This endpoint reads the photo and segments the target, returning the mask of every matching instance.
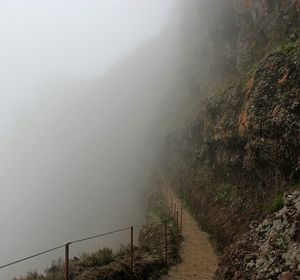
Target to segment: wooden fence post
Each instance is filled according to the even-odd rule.
[[[180,224],[180,232],[182,236],[183,224],[183,207],[181,204],[181,209]]]
[[[165,195],[166,207],[168,210],[168,191],[166,185],[165,187]]]
[[[174,203],[174,220],[176,220],[176,203]]]
[[[64,280],[69,280],[69,245],[71,244],[70,242],[66,242],[65,245],[65,259]]]
[[[179,234],[179,213],[177,209],[176,211],[176,231],[177,237]]]
[[[167,267],[168,265],[168,234],[167,225],[167,221],[165,221],[165,263]]]
[[[177,250],[177,254],[178,256],[179,244],[179,226],[178,221],[179,223],[178,215],[178,213],[179,215],[178,210],[176,210],[176,240]]]
[[[133,264],[134,254],[133,235],[133,226],[131,226],[131,242],[130,253],[131,251],[130,258],[130,267],[132,273],[133,270]]]

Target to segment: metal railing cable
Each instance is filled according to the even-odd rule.
[[[42,251],[33,255],[17,260],[0,266],[0,269],[2,269],[9,266],[22,262],[26,260],[31,259],[38,256],[43,255],[56,250],[64,247],[66,245],[61,245],[44,251]]]
[[[127,230],[128,230],[132,227],[125,227],[127,228],[123,228],[118,230],[112,231],[105,233],[92,236],[76,240],[68,242],[69,244],[73,244],[89,240],[104,236],[120,232]]]
[[[27,260],[46,254],[64,247],[67,245],[65,244],[73,244],[78,243],[89,240],[109,235],[127,230],[131,229],[131,227],[126,227],[120,229],[92,236],[67,242],[62,245],[57,246],[47,250],[42,251],[26,257],[11,262],[4,265],[0,265],[0,269],[2,269]],[[140,224],[132,227],[133,228],[138,228],[143,226],[146,224]]]
[[[70,260],[69,251],[71,244],[77,243],[116,233],[128,230],[130,230],[130,271],[133,272],[134,258],[134,250],[135,252],[134,243],[134,228],[138,228],[147,225],[145,224],[141,224],[133,226],[126,227],[116,230],[83,238],[71,241],[66,242],[62,245],[52,248],[18,260],[13,261],[4,265],[0,265],[0,270],[7,267],[36,257],[56,250],[65,247],[64,275],[64,279],[69,280],[69,264]],[[161,189],[162,193],[164,196],[166,207],[169,211],[170,215],[174,220],[176,227],[176,237],[177,249],[179,245],[179,230],[182,234],[182,214],[183,212],[181,204],[181,216],[180,220],[181,224],[179,229],[179,212],[177,209],[176,201],[171,190],[169,188],[165,180],[163,180],[164,184]],[[164,222],[164,230],[165,254],[165,258],[166,268],[168,265],[168,233],[167,218]],[[171,201],[169,202],[168,196],[170,196]]]
[[[69,244],[73,244],[89,240],[108,235],[120,232],[131,229],[131,227],[126,227],[121,229],[113,231],[112,231],[105,233],[101,234],[88,237],[72,241],[68,242]],[[139,224],[141,225],[136,225],[132,227],[134,228],[138,228],[143,226],[146,224]]]

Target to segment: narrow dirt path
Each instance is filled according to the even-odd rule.
[[[195,220],[185,208],[183,208],[183,217],[182,234],[184,238],[180,254],[182,258],[182,262],[175,266],[171,268],[167,276],[165,276],[161,279],[166,280],[190,280],[194,279],[203,280],[212,280],[218,264],[218,259],[214,251],[213,247],[209,241],[208,234],[202,231]],[[174,199],[179,210],[181,206],[180,200],[173,195],[173,199]]]

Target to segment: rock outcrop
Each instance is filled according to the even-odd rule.
[[[295,279],[300,279],[300,194],[298,190],[293,193],[284,195],[284,207],[279,211],[269,216],[260,223],[252,222],[250,226],[250,232],[243,236],[235,243],[226,249],[215,278],[219,280],[256,279],[278,279],[282,280]]]

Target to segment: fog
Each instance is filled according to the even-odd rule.
[[[144,195],[147,187],[145,180],[148,168],[153,163],[156,144],[154,128],[161,102],[171,85],[177,63],[178,51],[176,32],[171,28],[169,19],[174,10],[174,0],[109,0],[95,1],[73,0],[31,0],[21,1],[1,0],[0,5],[0,34],[1,38],[0,61],[0,223],[0,265],[70,240],[145,222]],[[52,259],[62,256],[63,252],[58,252],[1,270],[0,279],[8,279],[32,269],[45,267],[50,264]],[[95,241],[72,247],[71,255],[106,245],[115,247],[128,241],[128,233]]]

